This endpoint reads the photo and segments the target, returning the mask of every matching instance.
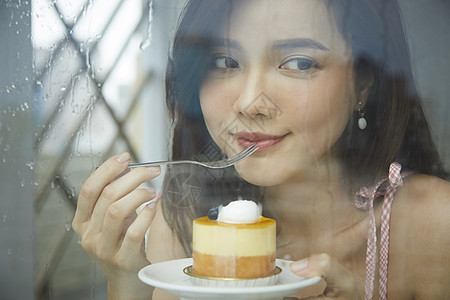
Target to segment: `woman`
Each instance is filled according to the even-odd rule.
[[[82,246],[96,259],[108,278],[108,290],[110,298],[148,299],[152,291],[137,280],[136,272],[149,263],[190,256],[190,223],[194,217],[205,215],[208,208],[241,196],[263,202],[265,214],[278,220],[277,256],[295,260],[291,267],[297,275],[309,277],[319,275],[324,278],[323,284],[304,291],[296,297],[319,295],[328,299],[390,298],[395,299],[442,299],[450,296],[448,280],[450,273],[450,238],[449,233],[450,185],[442,179],[446,176],[432,141],[413,83],[407,48],[396,1],[335,1],[299,0],[273,1],[192,0],[188,3],[176,35],[167,75],[167,94],[169,107],[175,124],[172,159],[199,158],[214,144],[228,157],[255,142],[260,146],[258,152],[236,165],[235,170],[220,174],[208,173],[196,168],[167,170],[161,204],[154,190],[136,189],[140,184],[159,175],[159,168],[137,169],[115,180],[127,167],[130,157],[126,153],[107,160],[83,185],[72,228],[82,237]],[[181,187],[173,183],[186,174],[195,174],[201,195],[194,198],[178,197]],[[138,206],[154,198],[136,217],[132,214]],[[171,297],[156,289],[153,299],[165,299]],[[146,232],[151,224],[146,251],[142,249]]]

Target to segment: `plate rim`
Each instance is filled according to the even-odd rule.
[[[183,285],[168,282],[150,278],[145,274],[149,269],[153,269],[155,265],[161,266],[161,265],[170,263],[179,264],[180,271],[190,282],[190,278],[187,275],[183,273],[183,268],[192,264],[192,258],[184,258],[180,259],[172,260],[153,264],[142,268],[138,273],[139,279],[144,283],[151,286],[168,291],[173,291],[204,294],[211,293],[216,294],[220,293],[229,295],[246,293],[247,294],[257,294],[261,293],[289,291],[292,290],[298,291],[302,288],[315,284],[322,279],[320,276],[309,278],[300,277],[289,271],[290,273],[299,278],[299,280],[297,281],[286,283],[255,287],[211,287],[205,286]],[[276,265],[288,264],[292,261],[281,259],[276,259]],[[284,268],[280,275],[280,280],[284,272]]]

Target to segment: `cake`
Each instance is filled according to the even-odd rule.
[[[272,219],[261,216],[261,208],[252,201],[242,200],[232,201],[228,206],[216,208],[210,215],[193,220],[193,273],[198,276],[221,278],[234,278],[245,279],[272,276],[275,270],[276,250],[276,222]]]

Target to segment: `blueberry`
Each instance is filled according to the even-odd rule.
[[[214,207],[209,210],[207,215],[210,220],[217,220],[219,213],[219,207]]]

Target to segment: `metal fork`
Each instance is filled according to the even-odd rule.
[[[233,165],[246,158],[255,152],[259,148],[255,143],[241,152],[231,157],[222,160],[206,162],[202,162],[190,160],[168,161],[157,161],[151,162],[133,163],[129,165],[129,169],[140,167],[145,167],[157,165],[180,164],[194,164],[214,169],[225,168]]]

